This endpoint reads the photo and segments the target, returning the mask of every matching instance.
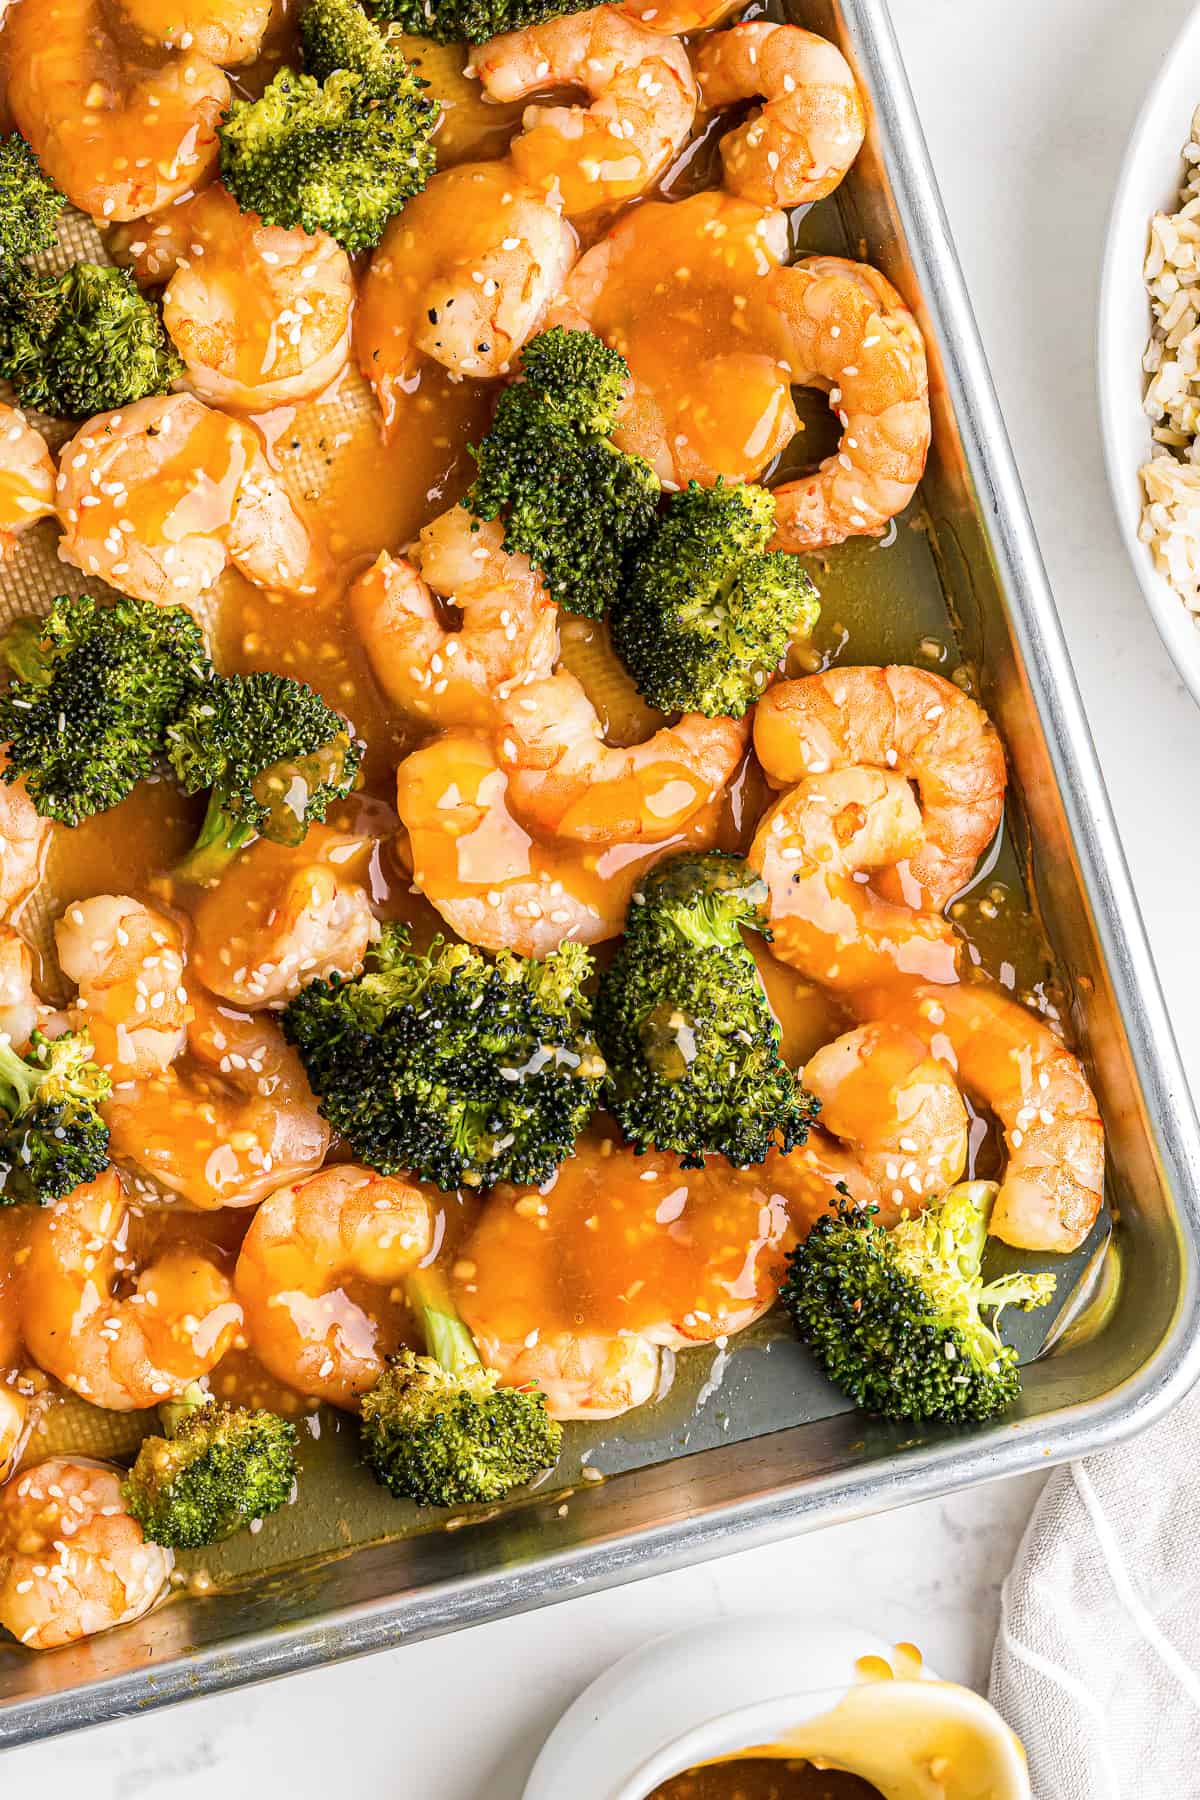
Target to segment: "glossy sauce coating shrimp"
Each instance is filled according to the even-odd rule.
[[[836,667],[798,680],[779,682],[763,696],[755,712],[754,747],[767,776],[778,786],[856,766],[891,771],[915,785],[920,801],[920,838],[914,852],[879,882],[882,892],[915,908],[942,909],[970,879],[1001,823],[1006,782],[1005,758],[999,736],[981,707],[953,683],[929,671],[902,665],[886,667]]]
[[[589,105],[530,106],[524,114],[524,131],[514,139],[509,151],[518,175],[541,192],[558,196],[567,217],[584,216],[624,202],[647,190],[686,140],[695,116],[698,92],[685,49],[676,39],[651,32],[606,4],[497,37],[471,51],[467,67],[479,75],[486,93],[495,101],[515,101],[552,88],[583,88]]]
[[[750,99],[762,99],[762,107],[720,141],[725,186],[730,191],[760,205],[788,208],[816,201],[837,187],[862,145],[866,123],[863,102],[850,67],[835,44],[797,26],[760,20],[743,22],[705,38],[697,48],[694,64],[704,107],[715,111]]]
[[[110,1155],[126,1172],[133,1187],[159,1202],[165,1195],[197,1210],[252,1206],[283,1182],[298,1180],[320,1168],[330,1145],[330,1132],[319,1113],[299,1059],[272,1020],[222,1007],[196,988],[185,1056],[158,1074],[117,1086],[102,1110],[110,1131]]]
[[[430,358],[457,374],[482,380],[506,374],[521,347],[536,331],[576,257],[577,240],[556,199],[522,178],[508,161],[466,164],[441,172],[391,220],[363,278],[354,335],[358,365],[379,399],[386,435],[423,359]]]
[[[22,780],[14,782],[0,781],[0,917],[12,916],[38,883],[51,831],[51,822],[39,816]],[[0,745],[0,776],[7,769],[9,762],[6,748]]]
[[[194,937],[190,961],[197,977],[213,993],[249,1010],[274,1005],[292,997],[305,983],[336,970],[347,975],[358,973],[376,926],[361,878],[371,842],[313,824],[300,845],[282,845],[260,838],[241,853],[215,885],[201,892],[192,905]]]
[[[540,844],[518,822],[509,803],[507,778],[486,738],[463,732],[449,732],[401,762],[397,776],[397,810],[407,832],[415,886],[461,938],[491,950],[509,948],[522,955],[543,958],[568,938],[591,944],[619,935],[633,890],[649,865],[674,848],[711,846],[716,836],[715,808],[702,809],[674,836],[652,845],[620,843],[605,847],[563,842]]]
[[[795,384],[825,389],[843,428],[838,449],[813,474],[776,488],[776,548],[803,553],[839,543],[852,536],[880,536],[909,502],[923,473],[931,432],[925,349],[917,323],[894,287],[869,264],[816,255],[772,273],[768,293],[779,323],[779,349]]]
[[[847,1032],[819,1050],[803,1070],[803,1085],[821,1101],[820,1126],[853,1152],[870,1185],[883,1222],[889,1224],[906,1209],[914,1210],[947,1191],[962,1175],[967,1162],[969,1121],[951,1066],[932,1054],[922,1037],[894,1023],[871,1023]]]
[[[10,554],[18,537],[38,521],[55,515],[55,468],[45,441],[19,410],[0,403],[0,561]]]
[[[124,18],[148,41],[172,50],[189,48],[223,68],[238,66],[255,60],[271,19],[271,0],[120,0]]]
[[[349,1409],[379,1380],[387,1348],[379,1315],[387,1311],[389,1291],[434,1251],[436,1214],[428,1194],[414,1183],[351,1164],[334,1166],[302,1183],[279,1188],[259,1207],[244,1241],[236,1270],[236,1289],[245,1311],[247,1335],[255,1355],[278,1380],[306,1395]]]
[[[516,813],[534,829],[561,838],[598,845],[657,841],[678,831],[698,812],[714,802],[729,783],[745,752],[748,734],[745,722],[691,714],[637,745],[621,747],[607,745],[598,716],[581,682],[564,668],[547,679],[522,687],[499,708],[496,731],[501,765],[508,775],[508,797]]]
[[[58,480],[58,508],[63,530],[59,558],[134,597],[170,606],[192,603],[214,585],[230,561],[257,585],[297,596],[314,594],[321,571],[307,531],[268,462],[251,426],[209,408],[188,394],[149,398],[90,420],[63,449]]]
[[[166,284],[162,299],[164,323],[187,368],[188,382],[197,395],[215,405],[259,412],[316,396],[336,378],[348,359],[354,288],[349,257],[331,237],[265,225],[256,214],[241,211],[229,191],[215,183],[189,200],[122,232],[117,244],[126,246],[139,280]]]
[[[22,1333],[35,1362],[92,1405],[120,1412],[147,1408],[178,1394],[214,1367],[234,1341],[242,1316],[227,1277],[207,1255],[182,1245],[167,1248],[139,1270],[128,1252],[129,1206],[119,1175],[111,1166],[99,1178],[39,1212],[30,1229],[22,1286]]]
[[[121,1493],[122,1471],[81,1456],[54,1456],[25,1469],[0,1494],[0,1622],[25,1648],[49,1651],[142,1617],[164,1591],[173,1566],[173,1552],[145,1539],[141,1528],[127,1510]]]
[[[1104,1131],[1094,1096],[1080,1062],[1046,1023],[997,989],[972,983],[944,988],[899,988],[864,996],[859,1004],[874,1018],[896,1021],[921,1036],[935,1054],[954,1068],[961,1087],[996,1114],[1004,1130],[1007,1162],[988,1228],[994,1235],[1019,1248],[1060,1253],[1076,1249],[1092,1228],[1104,1198]]]
[[[232,96],[226,76],[197,48],[131,59],[113,31],[103,0],[20,0],[6,24],[8,99],[17,124],[53,183],[81,210],[107,222],[129,220],[158,209],[203,184],[215,172],[218,155],[217,125]]]
[[[771,1158],[759,1169],[734,1171],[714,1163],[704,1170],[680,1171],[677,1159],[652,1152],[641,1156],[592,1133],[541,1190],[496,1189],[454,1265],[456,1301],[486,1360],[510,1385],[536,1378],[546,1395],[549,1410],[560,1418],[609,1418],[649,1398],[656,1384],[658,1351],[713,1341],[743,1329],[773,1304],[792,1237],[787,1201],[777,1182],[787,1158]]]
[[[710,30],[738,8],[739,0],[621,0],[612,9],[650,30],[667,35],[679,35]]]
[[[613,437],[620,447],[643,455],[666,485],[755,479],[792,439],[798,428],[789,372],[778,348],[778,317],[768,302],[770,280],[789,250],[786,215],[718,191],[707,191],[676,203],[648,202],[629,212],[577,262],[546,323],[591,330],[625,357],[633,377]]]
[[[181,929],[169,916],[127,895],[101,895],[73,903],[55,926],[56,947],[63,974],[79,988],[73,1011],[78,1026],[88,1029],[96,1059],[119,1082],[140,1078],[166,1068],[183,1049],[192,1009],[183,979],[185,959]]]
[[[350,612],[381,688],[392,702],[441,726],[487,726],[515,685],[549,677],[558,656],[558,610],[526,558],[503,551],[504,526],[498,521],[478,522],[461,506],[455,506],[423,529],[411,558],[396,559],[385,553],[353,584],[349,596]],[[438,594],[461,615],[457,629],[444,623]]]

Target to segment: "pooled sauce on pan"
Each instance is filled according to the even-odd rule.
[[[857,1776],[833,1770],[820,1770],[807,1761],[761,1757],[749,1757],[698,1766],[671,1778],[653,1790],[646,1800],[883,1800],[878,1788]]]

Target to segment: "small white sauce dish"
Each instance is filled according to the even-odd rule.
[[[1200,630],[1179,595],[1155,566],[1151,549],[1138,538],[1143,496],[1138,471],[1156,451],[1143,402],[1146,380],[1141,363],[1151,328],[1151,310],[1143,279],[1151,218],[1156,211],[1176,211],[1183,172],[1181,149],[1188,139],[1192,115],[1200,101],[1200,4],[1190,14],[1163,61],[1149,89],[1126,148],[1110,217],[1101,281],[1097,349],[1097,373],[1102,433],[1116,520],[1144,596],[1162,640],[1193,698],[1200,702]]]
[[[893,1647],[850,1625],[793,1614],[723,1619],[657,1640],[623,1659],[591,1685],[568,1709],[545,1744],[525,1789],[524,1800],[644,1800],[665,1780],[699,1764],[766,1746],[860,1775],[890,1800],[1032,1800],[1024,1754],[1016,1737],[987,1702],[970,1690],[935,1679],[909,1646]]]

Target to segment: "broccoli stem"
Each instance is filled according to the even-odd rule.
[[[407,1278],[406,1289],[410,1307],[421,1316],[428,1352],[448,1373],[459,1375],[483,1366],[472,1335],[458,1314],[443,1276],[432,1268],[417,1270]]]
[[[189,1383],[183,1394],[170,1401],[161,1403],[158,1410],[164,1434],[169,1439],[177,1438],[182,1423],[196,1411],[210,1404],[213,1398],[198,1381]]]
[[[9,1039],[5,1038],[0,1043],[0,1109],[15,1119],[25,1112],[33,1103],[41,1083],[40,1073],[15,1051]]]
[[[214,789],[210,794],[204,820],[194,846],[177,866],[175,873],[181,879],[197,885],[211,885],[218,880],[235,857],[256,834],[255,828],[226,810],[218,791]]]

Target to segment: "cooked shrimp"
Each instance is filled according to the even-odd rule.
[[[696,50],[695,68],[704,107],[719,110],[753,98],[764,101],[748,120],[722,138],[720,147],[726,189],[756,204],[788,208],[820,200],[838,186],[862,145],[866,124],[863,102],[849,64],[833,43],[798,26],[760,21],[743,22],[703,40]]]
[[[496,728],[501,766],[508,773],[509,799],[516,813],[537,830],[566,839],[595,844],[654,842],[675,833],[723,792],[745,754],[748,732],[744,721],[690,714],[638,745],[621,747],[607,745],[597,713],[580,681],[564,668],[548,678],[522,687],[499,708]]]
[[[225,69],[252,62],[259,53],[271,16],[270,0],[164,0],[121,0],[121,9],[126,20],[147,40],[170,50],[191,49]]]
[[[922,1037],[891,1023],[871,1023],[847,1032],[815,1053],[803,1070],[803,1085],[821,1101],[821,1126],[853,1151],[890,1221],[892,1216],[946,1192],[964,1173],[968,1150],[968,1116],[950,1065],[932,1054]]]
[[[522,178],[508,161],[468,164],[442,171],[392,219],[363,279],[355,330],[355,348],[360,369],[379,399],[386,435],[394,424],[397,408],[422,360],[428,357],[460,375],[483,379],[506,374],[521,347],[536,331],[576,257],[577,237],[562,217],[560,201]]]
[[[761,820],[748,861],[767,881],[774,954],[812,980],[837,991],[852,990],[899,975],[937,981],[954,981],[957,971],[957,939],[950,925],[937,912],[919,911],[887,898],[862,878],[870,872],[892,869],[914,857],[921,847],[921,813],[907,779],[891,771],[853,766],[800,780]]]
[[[282,1183],[313,1174],[323,1163],[331,1140],[298,1058],[272,1020],[222,1007],[198,989],[193,994],[194,1016],[188,1030],[187,1054],[160,1073],[116,1087],[102,1110],[110,1131],[110,1156],[127,1172],[132,1186],[157,1201],[166,1196],[202,1211],[254,1205]]]
[[[953,683],[933,673],[908,666],[835,668],[797,680],[778,683],[759,701],[754,724],[755,750],[769,778],[779,786],[836,770],[865,767],[894,772],[916,786],[920,802],[920,835],[912,853],[888,876],[879,878],[882,892],[913,907],[942,909],[969,880],[1001,823],[1006,779],[1004,752],[998,735],[982,708]]]
[[[219,147],[216,127],[232,96],[225,74],[196,47],[147,59],[131,59],[116,40],[104,0],[19,0],[5,26],[9,102],[17,124],[53,183],[81,210],[106,223],[132,219],[163,207],[204,183],[215,172]]]
[[[257,435],[248,424],[210,409],[188,394],[144,399],[124,409],[92,418],[62,450],[57,505],[64,532],[59,544],[59,558],[133,597],[166,605],[190,604],[212,587],[230,561],[258,585],[298,596],[314,594],[321,573],[308,533],[268,463]]]
[[[587,847],[577,843],[540,844],[517,822],[509,803],[507,778],[487,740],[464,732],[450,732],[405,759],[397,774],[397,808],[409,839],[415,886],[461,938],[489,949],[509,948],[522,955],[543,958],[568,938],[591,944],[619,935],[633,890],[650,865],[675,847],[710,847],[716,836],[716,808],[703,809],[692,817],[686,829],[659,843]]]
[[[384,552],[349,591],[350,612],[379,683],[390,701],[443,727],[488,725],[514,686],[550,675],[558,656],[558,610],[526,558],[503,551],[504,527],[498,521],[476,522],[462,506],[455,506],[422,530],[413,559],[395,559]],[[434,590],[461,614],[461,625],[454,629],[443,623]]]
[[[34,968],[33,953],[29,945],[11,926],[0,925],[0,1036],[19,1049],[27,1044],[34,1029],[39,1027],[50,1010],[42,1004],[35,991],[33,977]]]
[[[931,430],[925,350],[918,326],[897,291],[870,265],[818,255],[772,273],[768,292],[780,325],[779,347],[794,384],[825,389],[844,430],[838,448],[813,474],[776,488],[776,548],[802,553],[837,544],[852,536],[880,536],[912,497],[923,472]]]
[[[696,113],[697,89],[685,49],[676,39],[652,32],[606,5],[505,34],[471,50],[467,67],[479,75],[486,93],[495,101],[514,101],[553,88],[583,88],[589,105],[529,106],[524,115],[524,131],[513,140],[509,153],[519,176],[540,191],[558,196],[567,217],[584,216],[631,199],[649,188],[687,139]]]
[[[55,468],[45,441],[17,409],[0,403],[0,561],[10,554],[18,537],[36,522],[55,515]]]
[[[348,360],[354,289],[349,257],[330,236],[265,225],[256,214],[241,211],[225,187],[217,183],[153,219],[143,220],[117,234],[113,253],[127,252],[139,280],[166,284],[162,299],[164,323],[186,365],[189,385],[203,399],[217,405],[259,412],[312,397],[330,385]]]
[[[191,963],[197,977],[213,994],[250,1009],[275,1005],[292,997],[307,982],[335,971],[348,975],[358,973],[376,926],[361,878],[371,842],[313,824],[300,845],[284,846],[260,838],[240,854],[215,886],[203,891],[193,904],[194,938]]]
[[[994,1113],[1004,1128],[1007,1162],[990,1223],[992,1234],[1019,1248],[1060,1253],[1077,1249],[1092,1228],[1104,1198],[1104,1131],[1094,1096],[1080,1062],[1048,1025],[997,989],[975,983],[943,987],[919,987],[879,992],[861,1001],[872,1018],[892,1020],[917,1033],[954,1071],[964,1090]]]
[[[9,760],[6,748],[0,745],[0,916],[12,916],[38,883],[51,831],[51,822],[39,816],[22,779],[11,781],[8,777]]]
[[[24,1470],[0,1493],[0,1623],[27,1649],[50,1650],[140,1618],[164,1592],[173,1566],[173,1552],[145,1539],[122,1499],[122,1471],[84,1457],[56,1455]]]
[[[613,436],[621,448],[641,454],[668,486],[683,486],[693,478],[708,486],[718,478],[753,481],[790,442],[798,428],[789,372],[778,346],[778,317],[768,302],[771,276],[788,253],[787,216],[719,191],[707,191],[675,203],[647,202],[629,212],[579,260],[547,317],[547,324],[589,329],[624,356],[633,377]]]
[[[511,1384],[537,1378],[556,1417],[610,1417],[648,1399],[656,1384],[658,1351],[713,1341],[745,1328],[773,1304],[792,1237],[787,1202],[778,1184],[788,1158],[771,1159],[759,1169],[681,1171],[675,1158],[653,1152],[640,1156],[592,1133],[542,1189],[496,1190],[453,1267],[457,1302],[484,1356]]]
[[[381,1176],[369,1169],[349,1164],[334,1166],[304,1182],[280,1188],[259,1207],[243,1243],[235,1277],[252,1352],[277,1379],[304,1394],[350,1409],[377,1381],[384,1367],[384,1328],[379,1317],[387,1311],[390,1289],[433,1254],[436,1212],[427,1194],[411,1181]],[[377,1291],[377,1308],[362,1294],[363,1287]]]
[[[97,1062],[120,1083],[164,1070],[183,1049],[192,1008],[183,981],[185,958],[180,928],[165,914],[126,895],[102,895],[73,903],[55,926],[55,938],[61,970],[79,989],[72,1011],[77,1024],[89,1030]]]
[[[209,1372],[229,1349],[242,1321],[230,1281],[208,1256],[185,1246],[168,1248],[139,1270],[127,1251],[129,1203],[117,1171],[110,1167],[100,1177],[38,1213],[31,1226],[23,1278],[22,1331],[30,1354],[37,1364],[93,1405],[120,1412],[147,1408],[183,1392],[189,1384]]]

